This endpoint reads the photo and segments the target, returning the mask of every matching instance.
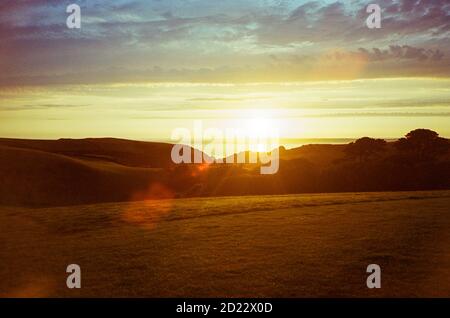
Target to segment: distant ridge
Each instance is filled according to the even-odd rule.
[[[10,139],[0,138],[0,145],[11,147],[36,150],[68,156],[83,159],[98,160],[112,162],[126,166],[133,167],[158,168],[166,168],[174,165],[171,159],[170,153],[173,145],[165,143],[138,141],[113,138],[95,138],[75,139],[41,140],[17,139]]]

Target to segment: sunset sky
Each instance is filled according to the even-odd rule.
[[[442,136],[450,137],[450,2],[446,0],[313,1],[303,0],[180,0],[126,1],[2,0],[0,7],[0,137],[34,138],[87,137],[109,136],[145,140],[170,140],[171,132],[176,127],[192,127],[193,120],[203,120],[206,126],[222,128],[245,125],[248,120],[266,119],[265,123],[278,129],[282,138],[350,138],[364,136],[391,138],[400,137],[412,129],[421,127],[437,130]],[[382,29],[369,29],[365,24],[367,3],[378,3],[382,9]],[[82,12],[82,29],[67,29],[66,24],[66,6],[72,3],[80,4]]]

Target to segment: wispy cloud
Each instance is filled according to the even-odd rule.
[[[2,111],[18,111],[22,110],[51,109],[72,108],[83,107],[87,107],[90,105],[86,104],[18,104],[20,105],[10,106],[5,105],[7,106],[0,107],[1,112]]]
[[[450,76],[450,3],[445,0],[377,0],[383,10],[382,29],[370,30],[365,25],[367,0],[357,0],[345,2],[331,1],[277,0],[184,1],[180,0],[148,1],[115,0],[111,1],[76,1],[81,5],[83,22],[81,30],[68,30],[65,26],[65,6],[73,1],[43,1],[5,0],[0,3],[0,85],[122,82],[145,81],[213,82],[282,81],[403,76]]]

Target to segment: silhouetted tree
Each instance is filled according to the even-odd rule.
[[[441,138],[437,132],[427,129],[417,129],[410,132],[403,138],[397,141],[396,144],[397,149],[403,152],[406,152],[414,155],[415,159],[420,161],[427,160],[431,160],[435,159],[439,156],[448,152],[450,145],[448,139]]]
[[[376,139],[368,137],[363,137],[351,143],[347,146],[345,150],[346,154],[350,157],[357,158],[359,162],[367,161],[373,156],[383,151],[386,145],[386,141],[382,139]]]

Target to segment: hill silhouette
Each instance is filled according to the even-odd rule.
[[[51,153],[63,155],[75,158],[117,163],[121,165],[133,167],[156,168],[166,168],[174,165],[170,156],[172,145],[165,143],[148,142],[127,140],[114,138],[88,138],[86,139],[70,139],[48,140],[7,139],[0,139],[0,145],[12,147],[36,150]]]
[[[415,130],[396,142],[387,143],[380,140],[364,137],[348,145],[308,145],[288,150],[280,148],[280,169],[276,175],[260,175],[259,164],[173,164],[170,154],[173,145],[169,144],[106,138],[43,140],[0,139],[0,205],[46,206],[58,206],[105,202],[132,201],[178,197],[275,194],[369,191],[426,190],[450,189],[450,153],[448,140],[429,130]]]

